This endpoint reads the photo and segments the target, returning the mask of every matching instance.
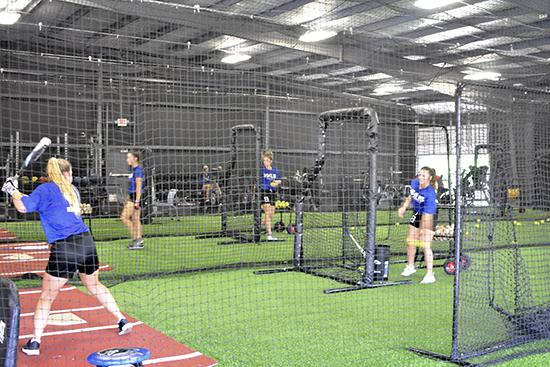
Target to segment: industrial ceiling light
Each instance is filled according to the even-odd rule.
[[[475,80],[473,81],[486,80],[497,81],[501,78],[501,74],[497,72],[483,71],[478,71],[476,72],[472,72],[465,75],[464,79],[467,80]]]
[[[32,0],[0,0],[0,25],[12,25],[16,23],[21,17],[21,13],[28,7]]]
[[[414,4],[416,7],[424,9],[433,9],[442,7],[455,3],[459,2],[461,0],[417,0]]]
[[[233,55],[229,55],[221,59],[221,62],[228,64],[234,64],[252,59],[250,55],[240,54],[231,54]]]
[[[310,30],[312,31],[308,31],[301,36],[299,38],[300,41],[311,43],[331,38],[337,35],[337,32],[328,30]]]
[[[0,25],[12,25],[16,23],[20,18],[21,14],[17,12],[7,11],[0,11]]]
[[[414,61],[417,61],[426,59],[426,56],[422,55],[405,55],[407,56],[403,56],[403,58]]]
[[[373,93],[377,95],[384,95],[397,93],[403,91],[403,89],[401,86],[392,84],[387,84],[379,86],[378,87],[374,89]]]

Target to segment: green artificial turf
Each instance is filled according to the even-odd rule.
[[[323,294],[324,289],[345,286],[341,283],[307,274],[291,272],[259,276],[253,275],[253,271],[266,267],[268,263],[290,263],[293,255],[293,236],[283,233],[276,234],[283,241],[271,243],[220,245],[226,238],[197,239],[190,234],[219,231],[220,217],[202,215],[173,218],[157,218],[154,223],[143,227],[147,237],[144,251],[126,251],[128,240],[105,240],[111,238],[125,238],[126,230],[117,218],[94,219],[92,225],[101,262],[112,265],[113,270],[102,274],[102,278],[111,285],[119,303],[125,311],[172,337],[220,361],[220,366],[446,366],[450,364],[427,359],[407,351],[408,346],[446,354],[450,352],[451,334],[453,278],[444,274],[439,267],[436,271],[437,283],[425,286],[418,284],[422,277],[422,269],[412,277],[414,284],[328,295]],[[485,250],[491,245],[511,245],[513,241],[518,243],[530,277],[533,302],[544,303],[546,285],[540,283],[539,272],[547,272],[550,259],[543,251],[521,246],[549,241],[550,223],[544,215],[529,213],[522,220],[494,222],[495,232],[491,230],[492,223],[473,219],[465,222],[464,244],[467,249]],[[305,255],[312,257],[338,256],[343,232],[337,228],[308,229],[304,234]],[[387,219],[389,225],[378,225],[376,243],[390,245],[392,252],[403,252],[408,227],[404,219],[396,226],[387,212],[379,214],[379,220]],[[481,340],[499,336],[506,331],[498,317],[481,308],[477,317],[473,312],[464,324],[488,323]],[[25,240],[42,240],[43,234],[37,221],[0,224],[16,232]],[[506,367],[527,366],[548,367],[547,356],[535,355],[501,364]],[[334,213],[318,213],[306,216],[306,229],[313,224],[334,224],[341,220],[341,215]],[[465,276],[464,283],[472,282],[470,287],[463,287],[471,301],[486,305],[486,300],[478,297],[477,279]],[[487,263],[486,251],[472,253],[473,266],[471,274],[482,274]],[[360,243],[364,243],[363,221],[359,219],[350,226],[350,231]],[[510,260],[513,249],[494,251],[496,259]],[[433,247],[443,253],[448,251],[449,241],[435,241]],[[391,279],[398,279],[403,264],[395,264],[390,267]],[[503,289],[496,297],[505,300],[511,297],[510,288]],[[19,281],[19,287],[35,285],[32,281]],[[507,271],[512,270],[513,262],[501,265]],[[221,270],[229,265],[239,270]],[[166,276],[174,271],[182,274]],[[487,236],[493,232],[492,243]],[[288,213],[283,219],[289,223]]]
[[[340,283],[301,273],[285,273],[257,276],[250,269],[185,275],[177,277],[129,282],[115,286],[112,291],[125,311],[170,336],[220,361],[220,366],[364,366],[375,367],[389,366],[434,367],[451,365],[422,357],[408,351],[408,347],[422,348],[441,353],[449,353],[452,304],[452,278],[437,272],[438,282],[432,285],[419,285],[422,274],[417,274],[412,277],[415,284],[328,295],[322,292],[325,288],[340,287]],[[531,356],[502,364],[503,367],[521,366],[546,367],[550,354]]]

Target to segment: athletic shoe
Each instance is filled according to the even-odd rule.
[[[415,273],[416,272],[416,268],[413,266],[411,266],[407,265],[401,274],[401,276],[408,277]]]
[[[131,250],[140,250],[144,248],[144,240],[142,239],[135,239],[132,244],[128,246],[128,249]]]
[[[118,324],[119,335],[123,335],[127,334],[131,332],[133,327],[133,324],[131,323],[126,319],[121,319]]]
[[[272,235],[268,235],[267,237],[267,241],[278,241],[278,239]]]
[[[22,348],[22,352],[30,356],[38,356],[40,353],[40,343],[32,339],[31,338]]]
[[[432,274],[426,274],[423,279],[420,283],[423,284],[428,284],[435,283],[436,281],[435,276]]]

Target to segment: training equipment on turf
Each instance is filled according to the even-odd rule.
[[[247,243],[258,243],[260,239],[261,214],[259,185],[260,181],[262,136],[260,129],[253,125],[239,125],[231,127],[231,146],[230,159],[225,179],[227,183],[222,204],[222,236],[234,238],[232,240],[223,242],[219,244]]]
[[[443,265],[443,269],[446,274],[451,275],[455,275],[457,266],[457,262],[454,258],[450,258],[445,261]],[[462,254],[460,258],[460,265],[462,270],[464,271],[468,270],[469,267],[471,263],[471,259],[470,256]]]
[[[376,243],[377,169],[378,135],[379,122],[376,111],[370,108],[355,108],[323,112],[319,117],[318,151],[315,162],[310,170],[311,174],[302,181],[303,191],[295,202],[296,221],[293,268],[288,269],[259,271],[255,274],[269,274],[279,271],[297,271],[337,280],[351,286],[341,288],[327,289],[324,293],[334,293],[408,283],[408,281],[387,282],[389,265],[389,247],[386,251],[378,250]],[[318,181],[326,166],[341,168],[334,174],[326,177],[327,185],[332,185],[332,205],[336,204],[334,212],[339,221],[337,225],[337,237],[326,239],[327,230],[323,226],[323,221],[316,222],[314,213],[308,213],[304,208],[304,202],[311,192],[312,181]],[[351,186],[360,182],[363,193],[359,198],[350,197]],[[351,176],[343,169],[353,161],[355,170],[362,173],[358,176]],[[305,217],[310,217],[306,223]],[[382,257],[376,255],[384,253]]]
[[[260,195],[259,186],[260,180],[262,136],[259,128],[251,124],[233,126],[231,130],[230,153],[229,161],[226,162],[227,170],[223,173],[222,196],[220,205],[221,231],[204,233],[196,236],[197,239],[228,237],[232,240],[220,240],[217,244],[226,245],[245,243],[260,243],[261,221]]]
[[[216,355],[221,366],[375,366],[403,362],[408,367],[436,364],[403,350],[412,346],[442,353],[459,364],[486,362],[468,358],[499,348],[499,357],[550,349],[547,328],[550,218],[550,65],[548,0],[395,0],[373,1],[297,0],[119,1],[113,0],[0,0],[0,24],[8,17],[21,17],[15,24],[0,26],[0,185],[20,169],[20,165],[44,135],[53,141],[47,150],[20,175],[19,188],[24,195],[57,188],[45,180],[49,157],[67,158],[73,167],[73,183],[82,198],[82,217],[96,241],[101,280],[110,289],[135,331],[119,337],[115,316],[78,289],[59,293],[37,357],[24,356],[20,347],[33,336],[32,316],[40,293],[38,286],[50,255],[39,220],[40,213],[19,213],[10,195],[0,195],[0,277],[13,278],[21,289],[22,310],[18,363],[48,367],[85,367],[88,354],[112,347],[141,346],[155,355],[142,364],[164,367],[204,367],[217,363],[201,353]],[[434,186],[439,202],[433,249],[435,283],[419,285],[427,272],[424,252],[430,239],[410,229],[411,208],[397,216],[418,170],[426,165],[436,170]],[[146,179],[139,211],[143,233],[129,233],[121,221],[121,208],[129,203],[127,153],[140,151]],[[275,195],[259,195],[260,151],[272,151],[281,182]],[[267,237],[262,201],[290,203],[289,208],[275,207],[272,238]],[[463,98],[452,100],[458,82],[492,73],[491,79],[465,85]],[[254,276],[257,270],[289,271],[271,276]],[[432,9],[415,9],[414,3],[443,5]],[[417,272],[400,276],[409,262]],[[517,364],[536,365],[538,356]],[[145,247],[130,240],[144,238]],[[463,121],[456,127],[457,111]],[[183,342],[200,348],[191,351]]]
[[[454,256],[445,262],[443,271],[455,277],[451,355],[443,355],[431,352],[414,350],[419,353],[461,364],[467,363],[468,359],[523,345],[511,358],[543,352],[550,337],[550,275],[547,266],[550,254],[549,231],[535,225],[545,218],[550,207],[550,196],[547,195],[550,171],[546,165],[548,154],[543,144],[537,144],[537,139],[546,139],[550,134],[547,124],[534,121],[534,116],[544,117],[543,110],[531,111],[533,103],[543,103],[547,96],[538,92],[526,90],[519,94],[511,89],[502,89],[488,85],[458,85],[456,93],[457,182],[455,210],[456,214]],[[491,133],[491,144],[471,146],[462,140],[462,127],[473,121],[486,125]],[[484,102],[490,104],[490,109],[471,116],[462,114],[466,101]],[[475,152],[474,165],[469,168],[469,180],[460,179],[460,168],[468,152]],[[488,153],[488,166],[480,172],[477,160],[478,152],[482,149]],[[511,357],[504,354],[503,361]],[[510,113],[514,118],[507,118]]]
[[[277,200],[275,203],[275,208],[280,210],[279,211],[279,221],[273,224],[273,229],[278,232],[284,232],[287,227],[284,222],[283,219],[283,213],[282,209],[286,209],[290,206],[289,202],[285,201]]]
[[[145,348],[129,347],[123,348],[114,348],[106,349],[93,353],[87,357],[88,363],[98,367],[121,366],[130,364],[135,367],[139,367],[143,366],[143,361],[147,360],[151,357],[151,352]]]

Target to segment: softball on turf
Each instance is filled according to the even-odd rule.
[[[480,225],[479,224],[475,224],[474,227],[476,228],[480,228]]]
[[[476,221],[478,223],[482,222],[480,221],[482,220],[478,218]]]
[[[398,222],[394,224],[396,225],[394,226],[399,226],[401,224]]]

